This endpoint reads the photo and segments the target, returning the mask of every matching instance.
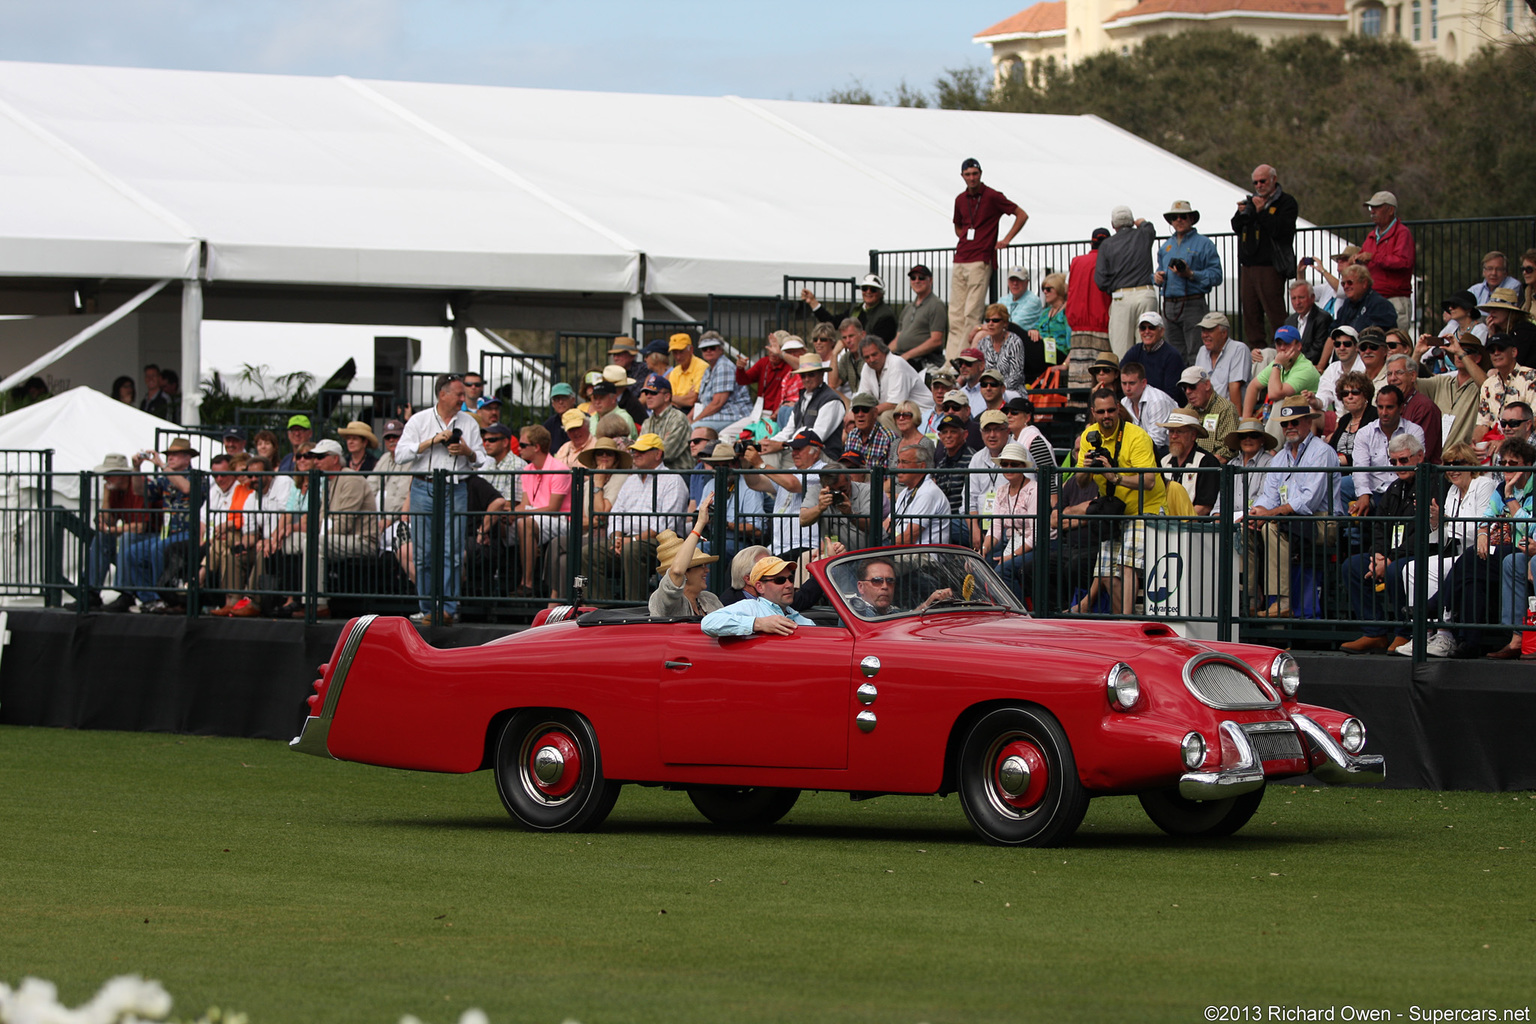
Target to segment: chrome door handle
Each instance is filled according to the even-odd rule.
[[[685,660],[668,660],[664,662],[664,666],[669,669],[685,669],[691,667],[691,661]]]

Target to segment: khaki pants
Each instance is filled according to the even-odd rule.
[[[1158,302],[1157,292],[1151,285],[1138,288],[1119,289],[1112,295],[1109,317],[1109,337],[1111,348],[1117,360],[1122,359],[1137,340],[1137,323],[1142,314],[1156,310]]]
[[[1404,296],[1387,298],[1397,313],[1397,328],[1414,333],[1412,329],[1413,319],[1413,311],[1410,297]]]
[[[992,274],[992,266],[982,262],[955,263],[952,269],[948,307],[949,330],[945,351],[946,362],[955,359],[966,346],[971,329],[978,325],[985,306]]]
[[[236,532],[210,540],[205,564],[216,573],[219,587],[230,594],[238,593],[250,587],[254,561],[254,550],[235,551],[233,546],[246,544],[243,534]]]
[[[1248,531],[1245,564],[1248,598],[1260,610],[1274,605],[1282,612],[1291,612],[1291,559],[1293,542],[1310,534],[1312,541],[1320,546],[1335,543],[1337,524],[1332,521],[1320,521],[1314,524],[1291,520],[1282,523],[1271,520],[1265,523],[1261,531]]]

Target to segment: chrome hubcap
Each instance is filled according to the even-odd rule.
[[[1010,797],[1018,797],[1027,789],[1032,772],[1025,760],[1015,754],[1004,759],[998,770],[999,787]]]
[[[533,761],[535,773],[540,782],[546,785],[553,785],[561,780],[565,769],[565,759],[561,751],[553,746],[543,746],[536,751]]]

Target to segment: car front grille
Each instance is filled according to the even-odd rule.
[[[1256,709],[1277,707],[1278,703],[1260,687],[1248,670],[1217,656],[1207,655],[1193,659],[1185,665],[1184,676],[1186,684],[1194,695],[1205,704],[1218,709]]]
[[[1300,739],[1294,726],[1287,723],[1258,723],[1242,726],[1243,730],[1248,737],[1260,762],[1301,759],[1303,755]]]

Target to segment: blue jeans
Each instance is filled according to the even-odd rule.
[[[1032,567],[1034,550],[1016,554],[1004,561],[998,561],[995,557],[991,558],[1003,581],[1020,601],[1030,599],[1032,586]]]
[[[1397,636],[1409,636],[1411,631],[1406,624],[1406,606],[1403,567],[1411,559],[1405,558],[1388,561],[1383,588],[1380,592],[1376,588],[1381,581],[1374,578],[1366,579],[1364,573],[1371,563],[1371,553],[1359,553],[1345,560],[1340,571],[1344,574],[1351,604],[1357,619],[1393,619],[1405,621],[1396,630]],[[1364,636],[1377,637],[1385,636],[1389,631],[1388,627],[1380,625],[1367,625],[1362,628]]]
[[[119,574],[120,578],[127,572],[126,555],[131,541],[143,535],[130,533],[120,534],[98,532],[92,538],[87,557],[86,583],[92,588],[99,589],[105,580],[108,569],[116,562],[122,564]],[[118,578],[118,590],[126,590],[124,579]]]
[[[164,571],[166,551],[176,545],[186,545],[189,535],[184,531],[164,536],[146,536],[132,542],[119,572],[125,576],[118,589],[125,591],[132,591],[140,603],[146,604],[159,600],[161,596],[153,588]]]
[[[467,486],[462,482],[445,485],[446,504],[442,536],[432,536],[432,515],[434,508],[432,481],[413,479],[410,486],[411,532],[416,570],[416,585],[421,613],[434,614],[434,601],[440,593],[443,597],[443,612],[449,615],[457,615],[462,564],[466,546]],[[434,551],[443,551],[441,576],[434,580],[433,571]]]
[[[1524,622],[1529,591],[1527,574],[1530,557],[1523,552],[1516,550],[1505,555],[1501,561],[1501,622],[1513,626]]]

